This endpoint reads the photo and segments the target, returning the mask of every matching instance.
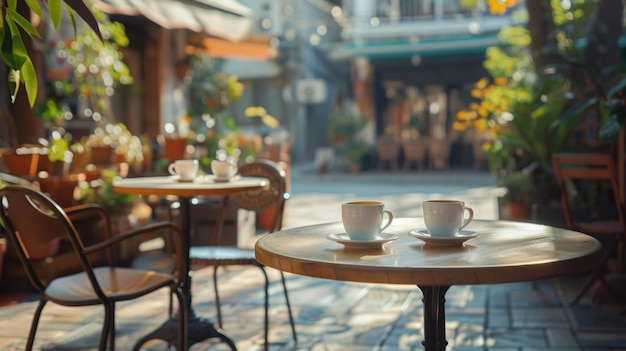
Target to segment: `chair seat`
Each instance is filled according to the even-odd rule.
[[[147,271],[125,268],[98,267],[94,269],[94,273],[104,292],[108,295],[108,299],[114,301],[130,300],[167,286],[171,285],[173,280],[173,275],[159,273],[152,271]],[[101,303],[92,287],[88,277],[85,273],[77,273],[75,274],[58,278],[52,281],[45,291],[46,298],[59,304],[69,306],[75,306],[96,305]]]
[[[140,254],[132,261],[131,266],[133,268],[147,270],[154,270],[160,272],[173,272],[175,267],[175,263],[174,259],[163,250],[155,250],[145,251]]]
[[[204,246],[190,247],[190,262],[192,266],[197,265],[212,265],[216,264],[229,265],[233,265],[244,264],[242,265],[258,264],[256,260],[254,251],[255,250],[235,247],[221,246],[214,247]]]

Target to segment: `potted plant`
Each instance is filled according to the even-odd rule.
[[[345,149],[344,154],[348,162],[349,168],[351,173],[358,173],[362,168],[365,157],[370,153],[371,153],[372,149],[368,144],[362,141],[358,140],[351,140],[345,144]]]
[[[119,175],[117,171],[108,169],[102,169],[100,178],[92,182],[80,184],[81,202],[86,203],[94,203],[103,208],[109,215],[111,227],[111,234],[115,235],[133,228],[141,219],[133,212],[134,206],[141,206],[137,201],[138,197],[131,195],[119,193],[113,190],[113,182]],[[126,242],[120,248],[119,254],[118,258],[125,262],[129,261],[137,254],[138,250],[139,239]]]
[[[521,172],[514,172],[498,178],[498,184],[505,189],[502,199],[507,209],[507,217],[511,219],[522,220],[530,218],[531,203],[533,187],[533,181],[531,175]]]

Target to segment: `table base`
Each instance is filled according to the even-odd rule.
[[[188,345],[190,346],[198,342],[213,338],[218,338],[229,346],[232,351],[237,351],[236,345],[225,333],[221,328],[217,328],[207,319],[198,316],[190,310],[188,324]],[[162,340],[166,342],[170,345],[176,345],[178,332],[178,320],[177,315],[174,315],[158,328],[140,339],[133,348],[133,351],[139,351],[141,347],[147,342],[151,340]]]
[[[423,344],[425,351],[445,351],[448,343],[445,334],[445,295],[450,286],[418,286],[423,294],[424,316],[424,339]]]

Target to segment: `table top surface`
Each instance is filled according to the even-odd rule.
[[[507,221],[475,220],[464,229],[477,233],[478,237],[470,240],[459,246],[434,246],[408,234],[412,231],[426,229],[422,218],[397,218],[383,233],[397,235],[397,239],[386,243],[381,248],[349,249],[335,241],[329,239],[328,235],[344,233],[343,225],[339,222],[286,229],[266,236],[257,242],[255,250],[257,260],[264,265],[284,271],[307,276],[337,280],[373,283],[412,284],[427,286],[447,286],[459,284],[488,284],[535,280],[589,271],[600,264],[603,256],[601,243],[587,235],[573,231],[535,224]]]
[[[146,177],[124,178],[117,179],[113,183],[113,189],[118,192],[128,194],[151,195],[172,195],[188,197],[206,195],[226,195],[238,192],[250,191],[260,189],[269,185],[268,179],[260,177],[236,177],[227,182],[219,182],[215,181],[215,177],[211,175],[203,175],[198,177],[191,182],[184,182],[178,181],[176,176],[156,176]]]

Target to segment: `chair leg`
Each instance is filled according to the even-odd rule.
[[[221,309],[221,304],[218,291],[217,280],[217,271],[219,266],[215,264],[214,268],[213,277],[213,282],[215,297],[215,302],[217,314],[218,324],[219,328],[223,328]]]
[[[35,335],[37,330],[39,321],[43,308],[46,304],[48,300],[42,299],[40,299],[31,323],[31,328],[29,334],[25,351],[31,351],[33,346],[34,342]]]
[[[590,277],[589,277],[573,300],[568,304],[572,306],[576,305],[582,297],[592,286],[594,282],[599,281],[608,293],[609,292],[615,299],[624,299],[624,297],[618,292],[608,283],[604,277],[604,273],[602,269],[606,268],[607,264],[609,260],[617,250],[619,245],[622,240],[620,235],[616,235],[611,245],[605,254],[602,262],[600,268],[593,270]]]
[[[101,333],[98,350],[103,351],[107,349],[107,344],[111,345],[110,346],[109,350],[114,351],[114,337],[111,337],[111,322],[114,317],[114,308],[108,303],[103,303],[104,311],[104,320]]]
[[[175,294],[177,297],[179,306],[178,317],[178,341],[177,350],[182,351],[187,351],[188,349],[187,341],[188,335],[188,327],[187,323],[189,311],[188,312],[189,304],[186,298],[186,294],[184,294],[180,288],[175,288],[177,289],[172,289],[172,294]]]
[[[294,343],[297,344],[297,337],[294,320],[290,303],[288,295],[288,292],[284,275],[285,274],[281,271],[280,270],[281,279],[284,291],[285,298],[288,311],[288,314],[292,331],[292,335],[294,340]]]
[[[265,310],[264,317],[264,338],[265,342],[264,351],[268,351],[269,347],[269,290],[269,278],[265,269],[263,265],[258,265],[262,272],[265,278],[265,285],[264,290],[265,294],[264,305]]]

